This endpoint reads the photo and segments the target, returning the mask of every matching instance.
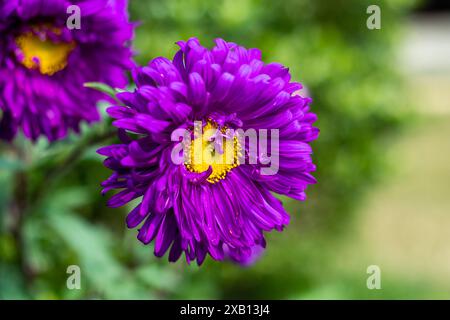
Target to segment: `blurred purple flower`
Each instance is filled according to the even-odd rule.
[[[111,86],[123,88],[127,83],[125,71],[133,66],[130,44],[133,34],[133,26],[128,20],[125,1],[92,0],[0,0],[0,108],[2,112],[0,124],[0,139],[12,140],[20,128],[28,139],[36,140],[39,136],[44,135],[51,141],[64,138],[70,129],[78,132],[81,121],[92,122],[100,119],[95,103],[104,96],[100,93],[82,86],[87,82],[104,82]],[[71,5],[77,5],[80,9],[80,29],[70,29],[65,25],[72,12],[66,10]]]
[[[111,208],[122,206],[137,198],[142,197],[137,206],[127,215],[128,228],[134,228],[142,223],[137,238],[146,245],[154,240],[154,254],[161,258],[169,249],[169,261],[177,261],[184,251],[187,262],[195,260],[201,265],[207,253],[217,261],[228,257],[244,265],[254,261],[265,246],[264,231],[281,230],[289,223],[289,218],[280,201],[273,196],[273,192],[300,200],[306,200],[305,189],[316,180],[310,173],[316,169],[311,158],[312,151],[309,142],[317,138],[319,130],[313,126],[317,116],[309,111],[311,99],[298,94],[302,84],[292,82],[288,69],[277,63],[263,64],[259,49],[249,49],[217,39],[214,49],[203,48],[196,38],[177,43],[181,48],[171,61],[162,57],[152,60],[149,65],[133,71],[137,89],[133,92],[124,92],[117,95],[124,105],[112,106],[107,110],[119,132],[121,143],[101,148],[98,153],[107,157],[104,164],[114,172],[103,184],[103,193],[113,189],[123,189],[107,202]],[[185,128],[192,133],[194,145],[198,134],[192,131],[193,121],[203,121],[203,132],[212,128],[222,133],[225,128],[242,129],[279,129],[279,171],[273,176],[261,174],[262,165],[242,163],[233,158],[232,164],[220,165],[212,162],[207,145],[200,144],[205,158],[201,164],[182,163],[178,165],[172,161],[171,153],[177,142],[171,141],[171,135],[177,128]],[[223,153],[229,152],[235,157],[241,152],[248,156],[248,147],[235,142],[231,147],[223,146]],[[192,145],[183,151],[190,156]]]

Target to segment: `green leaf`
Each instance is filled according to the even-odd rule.
[[[100,225],[89,223],[78,216],[74,214],[60,211],[59,214],[55,213],[50,215],[48,221],[52,229],[55,230],[75,256],[71,263],[77,265],[81,268],[81,286],[85,293],[90,292],[108,299],[137,299],[154,298],[152,292],[145,288],[142,284],[117,258],[113,252],[117,248],[118,244],[110,233]]]
[[[84,83],[84,87],[91,88],[106,94],[112,98],[117,101],[116,95],[117,91],[115,89],[104,83],[96,82],[86,82],[88,83]]]
[[[13,299],[28,299],[29,297],[26,292],[25,285],[22,276],[19,271],[19,267],[0,262],[0,273],[1,277],[0,286],[0,300]]]
[[[168,268],[165,269],[158,265],[152,264],[153,265],[142,266],[136,270],[136,275],[140,281],[142,281],[152,287],[160,290],[169,291],[175,291],[181,279],[179,274],[173,272],[173,270]]]
[[[14,159],[5,157],[1,157],[0,160],[0,170],[13,171],[21,170],[26,167],[25,166],[24,162],[19,159]]]
[[[80,266],[82,279],[82,288],[93,290],[107,297],[111,297],[112,291],[110,285],[120,283],[121,275],[120,266],[111,254],[110,245],[110,239],[103,229],[97,226],[89,224],[76,215],[66,213],[64,214],[52,214],[48,221],[51,227],[56,231],[66,244],[76,255],[76,260],[72,263]]]

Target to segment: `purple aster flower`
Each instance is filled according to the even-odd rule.
[[[127,83],[125,71],[133,66],[129,44],[133,34],[133,25],[128,21],[126,1],[96,0],[0,0],[0,118],[0,139],[12,140],[20,127],[26,137],[35,140],[43,134],[51,141],[65,137],[70,128],[78,133],[80,121],[93,122],[100,118],[95,104],[104,95],[91,89],[82,87],[85,82],[103,82],[115,87],[124,87]],[[76,11],[67,9],[71,4],[79,7],[80,24],[68,27],[68,20]]]
[[[213,259],[221,260],[228,257],[244,265],[254,260],[265,246],[264,233],[274,229],[281,231],[289,222],[289,217],[281,203],[272,193],[278,193],[299,200],[305,200],[305,188],[316,181],[310,173],[316,169],[311,158],[312,151],[309,142],[317,138],[319,130],[313,126],[317,116],[309,111],[311,99],[300,95],[301,84],[292,81],[288,69],[277,63],[263,64],[259,49],[248,49],[217,38],[215,47],[210,50],[201,46],[197,39],[179,43],[180,49],[171,60],[161,57],[152,60],[148,66],[136,69],[133,73],[137,88],[132,92],[124,92],[117,95],[123,105],[113,106],[107,110],[119,132],[121,143],[101,148],[97,151],[106,157],[105,166],[113,170],[113,174],[102,184],[104,193],[112,189],[122,189],[107,202],[110,207],[122,206],[137,198],[143,197],[127,217],[128,228],[140,227],[137,238],[145,244],[154,241],[154,252],[159,258],[169,251],[169,261],[177,261],[184,251],[187,262],[195,260],[200,265],[208,253]],[[271,156],[259,146],[256,150],[242,138],[242,134],[229,134],[231,129],[239,131],[267,129],[276,129],[278,140],[276,150],[272,139],[266,150],[271,150]],[[278,156],[279,168],[272,174],[264,174],[262,169],[267,168],[267,158]],[[179,130],[186,132],[180,140],[173,135]],[[184,161],[173,161],[179,151]],[[177,148],[183,139],[181,151]],[[228,161],[216,161],[223,157]]]

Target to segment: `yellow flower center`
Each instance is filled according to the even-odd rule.
[[[202,129],[196,127],[194,130],[194,138],[190,144],[185,149],[186,155],[185,166],[189,171],[199,173],[207,171],[211,165],[213,171],[207,179],[208,182],[213,183],[225,178],[228,172],[239,165],[239,156],[241,156],[241,147],[237,136],[226,137],[227,133],[227,127],[219,128],[217,124],[212,120],[208,120],[206,124]]]
[[[68,56],[75,47],[75,42],[55,42],[47,38],[42,39],[33,32],[29,31],[20,35],[15,39],[18,47],[21,51],[23,55],[21,63],[28,69],[39,69],[41,74],[52,75],[57,72],[63,70],[67,65]],[[52,30],[56,35],[61,31],[57,29]]]

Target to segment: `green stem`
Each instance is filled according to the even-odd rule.
[[[117,133],[117,129],[109,125],[108,128],[104,129],[84,137],[67,153],[54,165],[46,172],[42,186],[38,186],[35,191],[31,195],[31,202],[35,205],[44,199],[45,194],[55,183],[69,172],[83,156],[88,148],[99,143],[108,141],[116,137]]]
[[[9,210],[11,215],[11,224],[10,229],[16,248],[18,263],[27,285],[30,286],[34,277],[34,272],[28,262],[26,252],[26,245],[24,237],[24,233],[25,217],[28,210],[28,178],[25,170],[22,168],[17,171],[14,176],[14,186]],[[20,161],[25,161],[27,157],[22,147],[13,146],[14,151]]]

